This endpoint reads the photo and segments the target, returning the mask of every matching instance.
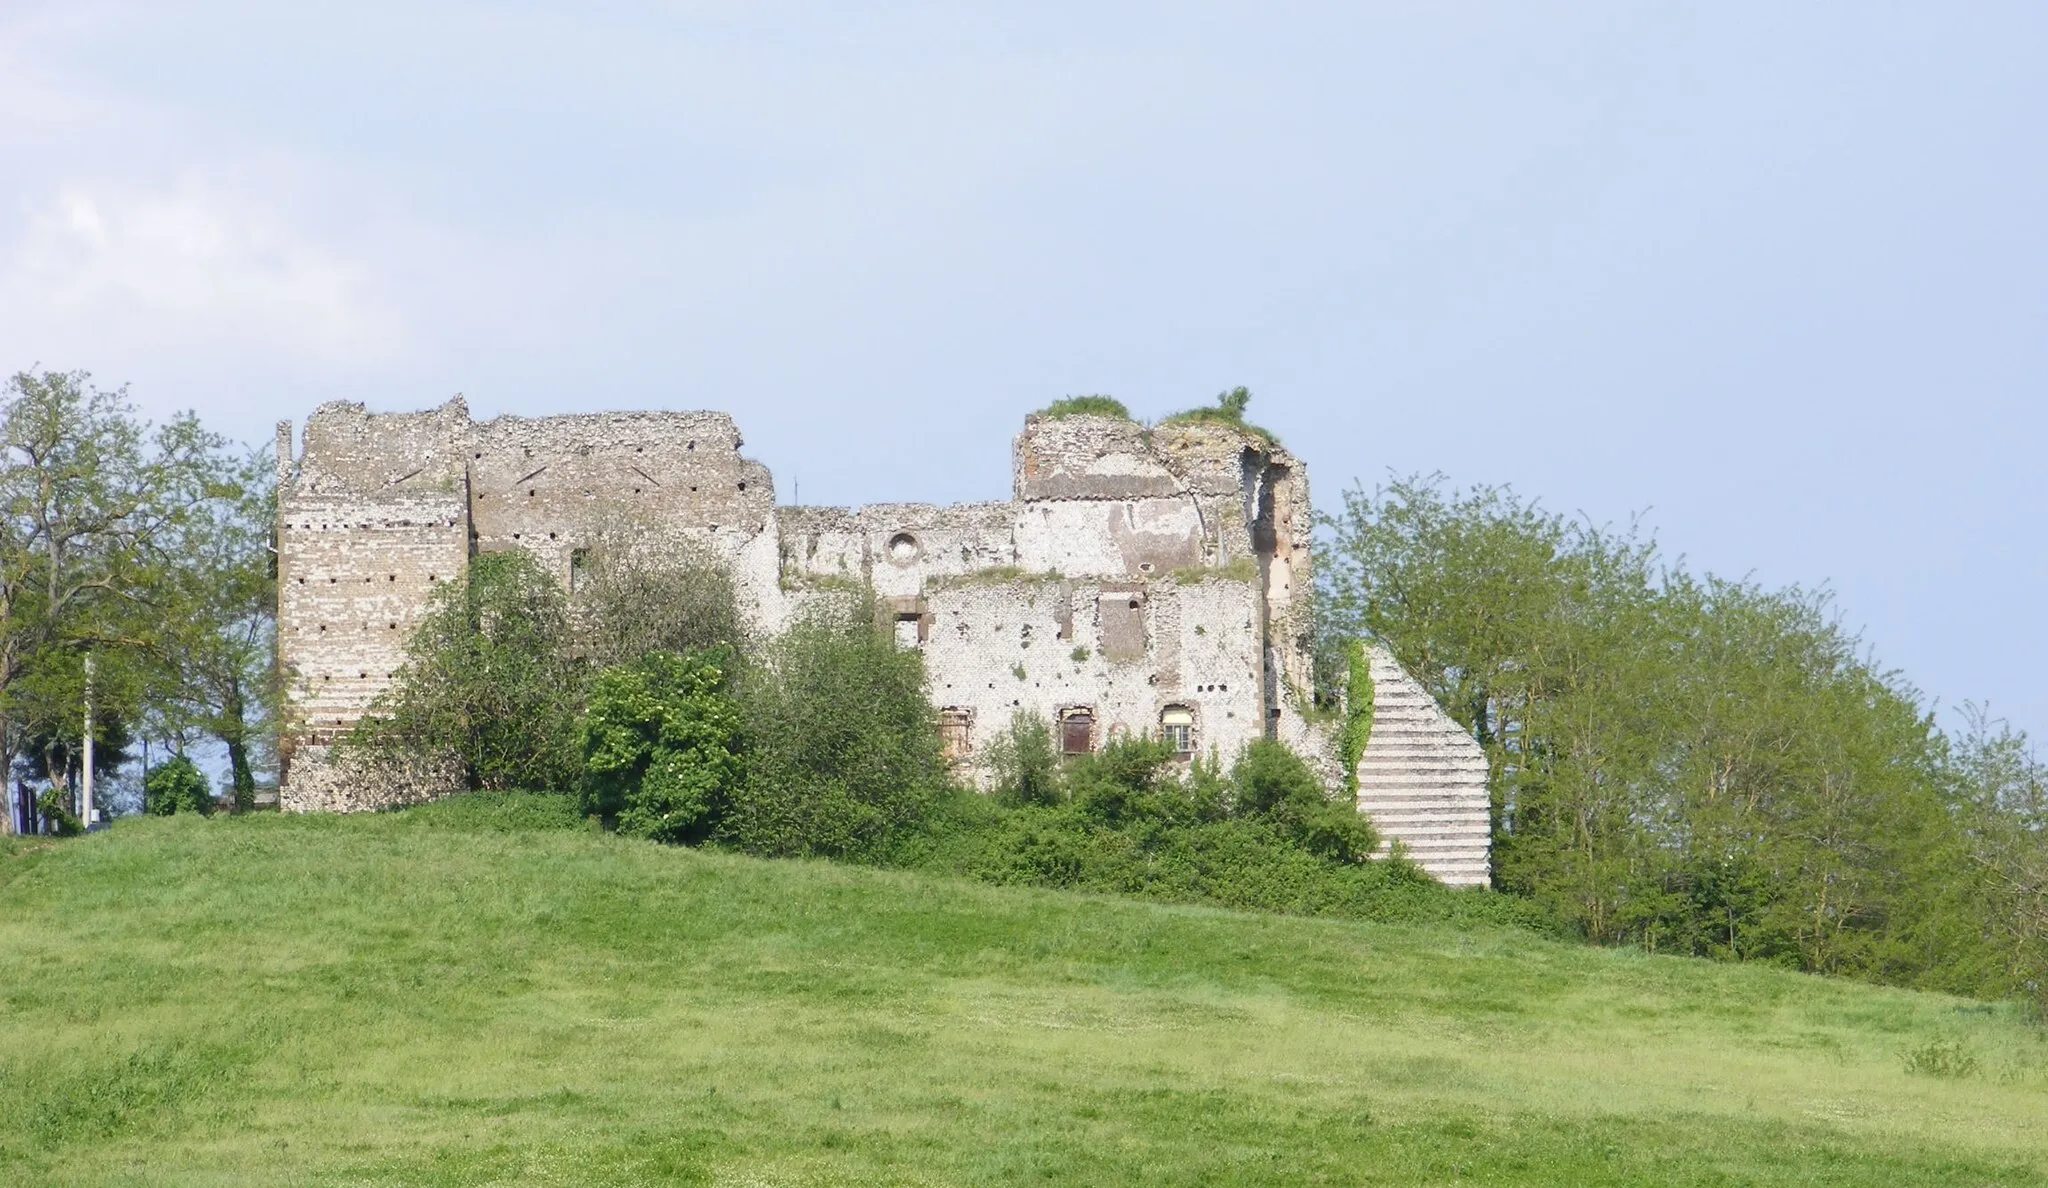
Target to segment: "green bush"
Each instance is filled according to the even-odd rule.
[[[966,791],[934,818],[933,829],[896,851],[895,865],[992,883],[1127,895],[1150,899],[1284,913],[1388,921],[1437,921],[1549,929],[1547,918],[1526,901],[1480,889],[1455,890],[1441,885],[1406,861],[1337,862],[1308,850],[1289,832],[1271,820],[1251,816],[1172,825],[1146,819],[1121,829],[1108,827],[1072,805],[1008,807]]]
[[[575,727],[583,695],[582,667],[571,658],[568,612],[560,585],[522,549],[481,554],[470,561],[465,580],[444,585],[408,646],[408,657],[395,686],[354,729],[345,744],[371,760],[402,764],[420,752],[453,754],[461,763],[467,786],[480,789],[573,788],[582,768]]]
[[[214,806],[207,779],[189,757],[179,755],[150,769],[144,776],[144,811],[152,815],[166,816],[182,812],[210,815]]]
[[[1207,422],[1227,424],[1252,435],[1270,444],[1277,444],[1278,439],[1269,431],[1247,422],[1246,414],[1251,393],[1247,387],[1239,386],[1218,394],[1215,405],[1202,406],[1172,414],[1162,419],[1162,423],[1191,422]]]
[[[62,788],[51,786],[42,791],[36,800],[40,814],[50,822],[51,828],[57,836],[76,836],[84,832],[83,824],[71,809],[68,796]]]
[[[895,848],[889,859],[898,865],[999,883],[1094,891],[1259,910],[1384,920],[1451,920],[1533,926],[1543,923],[1537,908],[1490,892],[1452,891],[1400,856],[1368,862],[1376,842],[1369,825],[1346,800],[1329,800],[1307,765],[1282,744],[1263,740],[1244,749],[1227,775],[1215,754],[1199,758],[1178,774],[1163,743],[1120,738],[1098,752],[1057,764],[1029,798],[1018,793],[1012,753],[1041,754],[1043,721],[1020,715],[997,747],[996,795],[962,792],[936,806],[925,831]]]
[[[687,656],[658,652],[600,672],[594,679],[580,730],[587,808],[616,823],[619,833],[670,842],[703,841],[742,779],[740,713],[730,688],[732,652],[720,648]]]
[[[1236,808],[1239,815],[1263,817],[1282,829],[1307,851],[1332,861],[1352,863],[1366,861],[1378,844],[1371,825],[1348,800],[1331,800],[1325,796],[1321,783],[1298,756],[1277,741],[1261,739],[1247,746],[1231,773],[1238,796]]]
[[[1031,711],[1020,711],[1013,716],[1009,728],[990,741],[986,762],[992,774],[992,792],[1000,802],[1009,805],[1049,805],[1061,802],[1065,798],[1059,768],[1060,761],[1051,725],[1043,716]]]
[[[934,713],[927,698],[921,652],[899,648],[877,624],[872,604],[850,600],[819,609],[768,644],[741,684],[749,760],[747,775],[716,835],[735,848],[766,855],[817,855],[863,860],[885,853],[897,833],[918,826],[949,786]]]
[[[1106,395],[1094,394],[1066,397],[1056,400],[1039,412],[1041,416],[1053,418],[1082,415],[1109,416],[1128,420],[1132,418],[1126,406],[1114,398]]]
[[[1124,737],[1113,740],[1096,753],[1072,757],[1064,774],[1069,799],[1080,816],[1113,829],[1153,819],[1170,820],[1174,814],[1161,792],[1176,783],[1169,767],[1175,753],[1166,743],[1156,740]]]

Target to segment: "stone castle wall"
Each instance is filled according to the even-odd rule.
[[[812,602],[867,584],[902,645],[921,648],[949,747],[965,773],[978,778],[986,744],[1023,711],[1061,723],[1064,741],[1093,748],[1118,735],[1157,736],[1164,716],[1191,720],[1194,750],[1228,757],[1259,736],[1277,736],[1312,758],[1333,785],[1339,777],[1328,732],[1302,703],[1309,689],[1310,508],[1304,468],[1276,443],[1231,425],[1196,422],[1145,427],[1116,417],[1029,417],[1013,448],[1013,500],[955,505],[881,504],[857,508],[777,507],[769,470],[742,454],[743,439],[729,415],[715,412],[612,413],[472,422],[460,398],[425,413],[373,414],[356,404],[325,404],[312,415],[295,458],[288,426],[279,427],[279,651],[288,695],[283,808],[355,809],[413,800],[442,790],[449,773],[426,757],[406,773],[342,772],[329,748],[393,681],[408,639],[439,583],[459,579],[473,553],[523,547],[573,591],[586,551],[623,538],[654,552],[687,539],[731,564],[747,618],[758,631],[778,631]]]

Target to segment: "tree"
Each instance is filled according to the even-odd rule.
[[[583,703],[583,669],[572,657],[567,607],[561,588],[523,549],[512,549],[473,557],[463,581],[445,585],[408,644],[408,657],[393,686],[359,722],[343,745],[367,760],[404,763],[417,754],[454,756],[469,788],[567,790],[576,786],[583,768],[575,724]]]
[[[224,746],[229,760],[231,793],[237,812],[253,808],[257,768],[270,762],[276,692],[273,663],[276,604],[276,567],[272,543],[275,515],[274,467],[264,454],[255,453],[239,459],[221,458],[219,496],[198,506],[177,531],[178,564],[169,568],[153,600],[163,612],[163,629],[151,637],[149,720],[152,731],[183,745],[197,735],[209,736]]]
[[[1974,877],[1969,901],[1980,910],[1980,933],[1991,947],[1989,976],[2002,991],[2021,996],[2048,1012],[2048,766],[2036,756],[2026,734],[1990,717],[1981,707],[1967,706],[1965,731],[1953,750],[1952,769],[1966,826],[1966,857]]]
[[[819,608],[765,647],[760,662],[749,667],[741,688],[747,726],[748,776],[720,830],[720,838],[740,848],[768,855],[818,855],[860,859],[877,856],[892,838],[920,823],[948,786],[936,718],[927,697],[921,652],[900,648],[878,626],[870,603],[849,600]]]
[[[990,742],[986,761],[992,777],[991,790],[1000,802],[1010,805],[1053,805],[1061,802],[1065,795],[1060,776],[1060,758],[1051,725],[1043,715],[1031,710],[1018,710],[1012,717],[1010,725]]]
[[[232,479],[222,471],[224,440],[205,431],[189,412],[153,429],[136,416],[125,390],[93,387],[86,373],[22,372],[8,379],[0,415],[0,770],[11,770],[28,724],[40,721],[51,733],[78,732],[80,718],[51,712],[51,695],[62,683],[48,674],[68,666],[62,658],[90,649],[101,658],[108,692],[122,687],[116,674],[162,638],[169,620],[152,602],[168,570],[180,562],[173,547],[183,529],[211,501],[232,496]],[[19,827],[18,814],[8,813],[6,827]],[[38,683],[25,680],[36,671],[46,674]]]
[[[1433,477],[1346,493],[1319,570],[1321,681],[1338,680],[1345,646],[1360,635],[1378,639],[1488,751],[1497,885],[1535,900],[1593,939],[1920,984],[1949,977],[1958,962],[1953,813],[1943,776],[1944,742],[1911,687],[1869,663],[1858,640],[1838,626],[1825,595],[1689,575],[1638,534],[1567,520],[1498,487],[1450,493]]]

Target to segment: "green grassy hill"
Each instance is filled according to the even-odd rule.
[[[769,862],[633,843],[579,831],[488,831],[430,812],[365,817],[126,820],[108,835],[0,847],[0,1182],[156,1184],[1886,1184],[2048,1183],[2048,1042],[2006,1009],[1785,973],[1576,947],[1525,933],[1284,918],[1011,889],[824,864]]]

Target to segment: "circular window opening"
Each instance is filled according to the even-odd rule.
[[[886,546],[889,559],[896,564],[909,564],[919,556],[920,547],[915,537],[908,533],[898,533],[891,537]]]

